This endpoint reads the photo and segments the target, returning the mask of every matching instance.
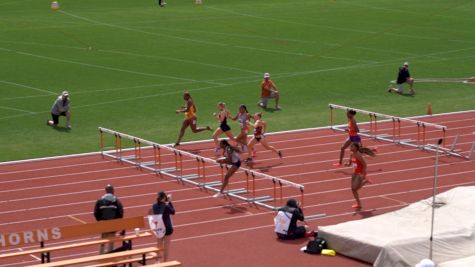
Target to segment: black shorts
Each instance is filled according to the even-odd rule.
[[[234,163],[232,163],[232,165],[238,167],[236,168],[240,168],[241,164],[241,161],[240,160]]]
[[[286,235],[281,234],[277,233],[278,238],[284,240],[292,240],[301,238],[305,237],[306,231],[305,227],[303,226],[298,226],[294,231]]]
[[[232,129],[230,127],[227,123],[223,123],[221,124],[220,124],[219,128],[224,132],[226,132]]]
[[[58,115],[54,115],[56,114],[51,113],[53,121],[53,124],[56,125],[59,123],[59,116],[66,116],[66,112],[63,112]]]
[[[254,136],[256,141],[259,142],[260,142],[260,141],[262,138],[262,136]]]

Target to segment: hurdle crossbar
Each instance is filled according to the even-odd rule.
[[[363,114],[376,116],[379,117],[387,119],[398,119],[401,121],[409,122],[415,124],[419,123],[424,125],[427,127],[431,127],[442,130],[447,130],[447,126],[432,123],[424,122],[412,119],[389,115],[381,113],[373,112],[355,108],[340,105],[334,104],[329,104],[330,109],[352,110]]]
[[[426,128],[431,127],[442,131],[442,137],[445,144],[445,139],[447,128],[446,126],[433,123],[424,122],[412,119],[389,115],[340,105],[334,104],[329,104],[331,121],[331,128],[335,130],[344,131],[346,130],[340,128],[342,125],[336,126],[334,124],[334,120],[333,109],[346,110],[344,111],[353,110],[361,114],[370,115],[370,132],[368,133],[360,132],[359,135],[379,140],[390,142],[434,152],[438,151],[447,155],[463,158],[468,160],[469,157],[456,152],[452,149],[447,149],[442,146],[438,147],[427,143],[425,139],[426,137]],[[401,128],[400,121],[408,122],[414,124],[418,127],[417,138],[418,144],[411,143],[411,140],[401,139]],[[393,139],[385,136],[381,136],[376,134],[372,134],[372,132],[376,133],[377,129],[376,120],[378,118],[383,118],[393,123],[392,129]],[[455,147],[455,144],[451,145]]]
[[[123,162],[163,175],[215,192],[220,191],[216,187],[222,184],[219,182],[206,182],[206,166],[219,166],[222,171],[222,176],[224,176],[224,166],[209,158],[204,157],[185,151],[174,148],[113,130],[101,127],[99,127],[100,137],[100,147],[102,155]],[[299,184],[272,176],[241,167],[240,169],[246,174],[246,189],[230,190],[225,195],[232,197],[264,207],[276,210],[281,206],[267,204],[266,202],[272,202],[282,204],[283,200],[282,189],[286,187],[294,188],[300,191],[301,199],[301,203],[304,203],[304,185]],[[274,196],[265,196],[257,197],[255,183],[257,178],[263,179],[279,185],[279,190],[274,190]],[[160,154],[162,150],[168,151],[175,155],[175,168],[161,169],[161,163]],[[196,160],[197,175],[183,175],[183,157],[187,157]],[[133,140],[134,144],[134,156],[122,156],[122,143],[117,141],[123,139]],[[141,162],[141,151],[143,144],[153,148],[154,150],[153,162]],[[104,150],[104,134],[109,134],[116,137],[116,149],[109,152]],[[252,193],[252,197],[240,196],[244,192]],[[203,182],[193,181],[197,178],[203,178]],[[159,166],[158,168],[151,166],[151,163]],[[249,185],[249,178],[253,179]],[[134,159],[138,160],[138,162],[132,160]]]

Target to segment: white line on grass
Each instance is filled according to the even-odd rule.
[[[191,42],[195,44],[213,45],[218,46],[230,48],[234,48],[251,49],[259,51],[270,52],[275,53],[292,55],[297,56],[313,56],[308,54],[288,52],[289,51],[272,50],[260,49],[251,47],[239,46],[231,44],[216,42],[200,40],[201,39],[195,39],[178,36],[168,34],[152,32],[142,30],[109,23],[106,23],[91,19],[64,11],[58,11],[63,13],[72,17],[90,22],[94,24],[99,25],[130,31],[156,36],[161,36],[169,38],[174,39]]]
[[[335,30],[350,32],[363,33],[371,34],[375,34],[378,32],[371,31],[359,30],[332,26],[317,24],[313,24],[296,22],[288,20],[279,19],[268,17],[249,14],[239,12],[232,10],[214,7],[208,5],[204,6],[209,9],[215,10],[232,14],[259,19],[263,20],[274,21],[288,24],[292,24],[312,27],[319,28],[325,28]]]
[[[10,81],[0,80],[0,83],[17,86],[18,87],[26,88],[41,92],[48,93],[48,95],[55,95],[58,94],[54,92],[49,90],[37,88],[38,87],[33,87],[28,85],[12,82]]]
[[[307,71],[293,72],[283,73],[274,75],[274,77],[282,78],[286,78],[305,75],[334,71],[354,69],[365,67],[367,68],[374,67],[389,66],[395,63],[400,63],[401,60],[412,59],[424,57],[431,55],[438,55],[446,53],[451,53],[475,49],[475,47],[471,47],[469,48],[443,51],[431,53],[419,56],[412,57],[394,60],[389,60],[384,62],[350,65],[339,67],[324,69],[311,70]],[[112,101],[92,104],[80,106],[76,106],[76,108],[85,107],[123,102],[140,99],[174,94],[181,94],[180,91],[166,93],[149,95],[137,97],[125,98]],[[193,92],[211,89],[228,86],[234,86],[240,84],[252,83],[261,81],[259,79],[253,79],[229,84],[206,87],[202,87],[194,89],[189,89],[190,92]],[[464,56],[465,57],[445,58],[441,58],[432,60],[428,60],[425,62],[435,62],[451,60],[458,59],[466,59],[475,57],[475,56],[470,57]],[[29,114],[19,114],[16,115],[0,117],[0,120],[13,118],[18,117],[26,116]],[[43,112],[36,112],[39,113],[46,113],[50,111],[45,111]]]
[[[8,110],[17,111],[30,114],[36,114],[36,112],[34,112],[26,110],[15,108],[3,106],[0,106],[0,109]]]

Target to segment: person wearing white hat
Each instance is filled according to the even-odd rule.
[[[409,84],[410,88],[410,95],[414,95],[415,91],[413,90],[414,80],[411,76],[409,72],[409,66],[408,62],[405,62],[402,67],[399,68],[398,76],[397,79],[396,83],[398,87],[399,88],[390,87],[388,88],[388,92],[392,92],[393,91],[399,94],[403,94],[403,84],[405,83]]]
[[[429,259],[423,259],[423,260],[414,266],[417,267],[435,267],[435,263],[431,260]]]
[[[279,101],[280,95],[278,89],[270,78],[270,74],[269,73],[265,73],[264,75],[264,79],[261,84],[261,97],[260,101],[257,105],[263,108],[267,108],[267,103],[269,99],[274,98],[275,100],[275,109],[280,110],[281,108],[279,105]]]
[[[71,129],[70,118],[71,118],[70,107],[70,103],[69,92],[67,91],[63,91],[61,95],[57,98],[53,105],[51,109],[52,120],[47,120],[47,125],[55,127],[57,127],[57,126],[59,122],[59,116],[65,116],[66,118],[66,128]]]

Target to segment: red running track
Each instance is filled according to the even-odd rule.
[[[212,198],[210,193],[180,183],[176,181],[109,160],[96,154],[92,155],[33,161],[0,165],[0,232],[5,233],[94,221],[92,211],[95,200],[103,194],[104,185],[111,182],[116,188],[116,193],[124,203],[126,216],[146,215],[154,200],[157,192],[163,190],[172,193],[177,213],[174,217],[175,232],[172,241],[170,258],[183,262],[185,266],[367,266],[370,265],[341,256],[334,257],[312,256],[299,252],[299,248],[305,245],[307,240],[279,242],[273,232],[273,220],[274,212],[235,200]],[[378,155],[374,158],[368,158],[368,174],[374,183],[363,188],[361,193],[364,209],[356,213],[351,207],[354,201],[349,187],[351,171],[350,167],[337,168],[332,165],[337,159],[340,145],[346,138],[345,134],[325,128],[269,134],[268,141],[285,154],[282,161],[258,145],[258,156],[252,168],[274,176],[305,185],[305,215],[327,213],[326,217],[308,221],[313,228],[372,216],[399,209],[413,202],[429,197],[432,193],[434,154],[385,142],[364,139],[365,146],[378,146]],[[455,135],[459,135],[459,148],[466,152],[475,140],[475,111],[420,118],[420,120],[442,124],[448,127],[447,144],[451,143]],[[475,185],[475,162],[453,157],[441,156],[439,171],[439,193],[457,186]],[[205,157],[213,157],[213,144],[208,142],[183,145],[183,150],[194,151]],[[35,254],[24,258],[0,262],[0,266],[24,266],[38,262]],[[52,255],[53,260],[96,254],[96,249],[89,249]],[[242,178],[236,177],[231,179],[231,188],[243,187]],[[427,132],[427,142],[434,144],[439,136]],[[143,241],[135,247],[154,244],[154,240],[150,238]],[[414,135],[415,128],[403,130],[403,134]],[[378,125],[380,131],[388,130],[388,125]],[[261,190],[272,190],[263,185]],[[217,172],[208,176],[220,176]]]

